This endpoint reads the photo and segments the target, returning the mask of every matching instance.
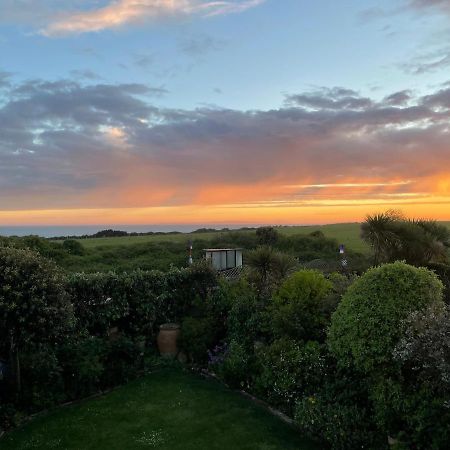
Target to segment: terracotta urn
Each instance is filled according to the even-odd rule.
[[[167,323],[160,326],[160,330],[158,334],[157,341],[158,348],[161,356],[170,358],[174,358],[178,355],[177,340],[180,333],[180,325],[172,323]]]

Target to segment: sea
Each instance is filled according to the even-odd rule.
[[[21,236],[36,235],[44,238],[67,236],[75,236],[92,235],[99,231],[109,229],[140,233],[151,232],[179,232],[188,233],[201,228],[205,228],[224,229],[222,228],[237,229],[246,226],[256,226],[254,225],[238,225],[234,224],[229,226],[222,224],[211,224],[167,225],[129,225],[107,224],[105,225],[66,226],[0,226],[0,236]]]

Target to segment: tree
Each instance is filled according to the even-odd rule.
[[[7,343],[11,362],[14,372],[17,392],[21,392],[20,355],[22,349],[28,346],[53,342],[69,330],[74,321],[73,309],[64,287],[63,276],[55,264],[29,249],[20,249],[4,247],[0,247],[0,340]]]
[[[406,219],[397,211],[388,211],[384,213],[367,216],[366,220],[361,226],[361,237],[373,248],[375,265],[384,262],[393,262],[397,260],[403,260],[410,264],[418,266],[434,263],[445,263],[448,259],[448,250],[450,246],[450,229],[431,220]]]
[[[255,286],[261,299],[267,299],[284,278],[290,274],[297,264],[296,260],[290,255],[273,250],[270,246],[261,246],[256,249],[251,251],[246,254],[246,264],[250,269],[249,279]]]
[[[373,248],[374,254],[374,262],[376,266],[381,262],[389,259],[389,251],[398,245],[399,239],[393,229],[393,224],[401,218],[398,212],[391,210],[389,211],[372,215],[368,215],[365,222],[361,226],[361,238],[365,241]]]
[[[70,239],[66,240],[64,240],[62,246],[65,251],[70,254],[75,255],[81,256],[85,254],[85,250],[82,244],[78,241]]]
[[[261,227],[256,230],[256,237],[257,235],[259,245],[274,246],[277,242],[279,238],[279,233],[272,227]]]

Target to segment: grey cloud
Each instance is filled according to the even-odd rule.
[[[379,19],[390,17],[392,13],[380,7],[371,7],[363,10],[359,12],[357,17],[359,22],[364,24],[365,23],[373,21]]]
[[[197,35],[186,36],[179,40],[179,47],[182,52],[192,57],[199,57],[203,56],[208,53],[221,50],[225,47],[226,43],[224,40],[218,39],[210,35],[203,34]]]
[[[317,183],[339,181],[339,175],[357,179],[425,178],[445,169],[450,163],[448,124],[450,120],[450,87],[417,99],[410,91],[396,92],[379,102],[362,96],[352,90],[341,88],[321,89],[311,93],[291,95],[287,104],[280,108],[267,111],[241,111],[206,107],[193,110],[161,109],[152,105],[148,97],[153,88],[135,84],[114,85],[98,84],[86,86],[67,80],[52,82],[35,80],[10,87],[8,97],[0,107],[0,208],[10,208],[19,197],[23,207],[67,207],[142,206],[154,203],[151,193],[165,188],[175,191],[172,202],[189,202],[197,191],[211,184],[227,185],[261,183],[268,179],[279,180],[283,184],[296,184],[305,180]],[[134,186],[149,193],[144,199],[131,195],[122,197],[122,192]]]
[[[428,95],[422,98],[422,103],[428,107],[435,108],[450,109],[450,87],[442,89],[431,95]]]
[[[423,10],[427,10],[443,11],[450,14],[450,4],[448,0],[410,0],[410,7],[417,8]]]
[[[94,72],[88,69],[83,69],[85,70],[73,70],[70,72],[71,76],[77,79],[94,80],[98,80],[102,78],[97,74]]]
[[[155,55],[153,54],[135,54],[133,60],[133,64],[141,68],[146,69],[155,65],[155,60],[156,62]]]
[[[3,88],[9,87],[11,84],[10,78],[11,78],[13,74],[10,72],[8,72],[0,70],[0,89]]]
[[[372,100],[368,98],[362,97],[356,92],[352,90],[337,87],[332,89],[326,88],[322,88],[319,90],[302,94],[290,95],[286,97],[287,103],[303,107],[315,109],[328,109],[332,110],[351,109],[362,109],[370,107],[372,104]]]
[[[397,92],[396,92],[386,97],[385,97],[383,101],[388,105],[395,106],[403,106],[407,104],[412,98],[412,92],[409,90],[405,90]]]
[[[447,47],[431,52],[427,54],[416,57],[406,63],[401,64],[400,67],[407,73],[415,74],[416,75],[420,75],[444,69],[450,66],[450,48]]]

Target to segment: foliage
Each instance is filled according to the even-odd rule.
[[[450,303],[450,265],[446,264],[437,263],[433,264],[428,264],[427,267],[435,272],[438,276],[442,282],[444,286],[444,300],[448,306]]]
[[[312,394],[323,380],[326,369],[326,363],[325,358],[322,354],[321,346],[316,342],[303,343],[287,339],[279,339],[267,347],[263,347],[257,351],[257,356],[260,373],[255,381],[255,390],[272,404],[288,413],[292,414],[297,399],[303,396]]]
[[[85,254],[85,250],[83,246],[79,241],[73,240],[64,240],[62,246],[63,249],[68,253],[72,255],[75,255],[82,256]]]
[[[248,278],[251,283],[256,289],[258,296],[261,301],[265,301],[269,298],[276,287],[293,271],[297,264],[294,258],[288,254],[277,251],[268,246],[261,246],[256,249],[249,252],[245,255],[246,266],[249,268],[249,273]]]
[[[393,224],[397,221],[401,220],[402,216],[397,211],[389,210],[385,212],[367,216],[365,222],[361,226],[361,238],[365,241],[373,248],[374,254],[374,262],[377,266],[381,261],[389,259],[389,255],[390,249],[398,245],[398,237],[392,228]]]
[[[38,411],[59,403],[66,399],[65,395],[63,378],[61,374],[62,370],[57,355],[57,350],[54,346],[41,344],[30,346],[22,352],[21,359],[22,389],[20,399],[21,404],[29,404],[33,411]]]
[[[264,333],[264,319],[262,307],[258,300],[256,293],[251,287],[245,279],[241,279],[240,281],[229,286],[228,294],[230,298],[230,308],[227,320],[227,335],[228,341],[237,341],[249,351],[253,349],[254,342]]]
[[[269,308],[273,331],[276,337],[287,337],[298,340],[322,340],[325,335],[325,328],[327,324],[327,316],[324,310],[325,301],[332,288],[332,283],[327,280],[324,275],[316,271],[310,270],[301,270],[290,276],[281,286],[274,296]]]
[[[342,450],[362,448],[368,448],[373,450],[386,448],[387,435],[376,427],[372,419],[373,413],[370,405],[367,401],[367,389],[364,383],[353,374],[346,372],[338,372],[333,374],[321,385],[316,393],[311,395],[306,395],[300,398],[296,406],[295,417],[297,423],[304,433],[313,438],[326,443],[334,450]]]
[[[20,353],[32,344],[36,344],[54,342],[68,331],[74,322],[73,310],[64,286],[64,281],[55,264],[43,258],[31,250],[0,247],[0,341],[7,344],[7,351],[9,351],[11,364],[14,368],[17,391],[21,391],[20,360]]]
[[[404,371],[406,370],[420,381],[430,383],[435,391],[450,397],[450,307],[442,308],[431,307],[420,313],[416,311],[409,315],[404,322],[406,326],[404,334],[394,350],[394,358],[401,362]]]
[[[258,244],[264,246],[274,246],[277,242],[279,238],[279,234],[275,228],[271,227],[261,227],[256,230],[256,235],[258,240]]]
[[[401,213],[394,211],[388,211],[384,213],[367,216],[366,220],[361,226],[361,236],[373,248],[375,257],[375,264],[382,262],[392,262],[396,260],[404,260],[409,263],[417,266],[448,261],[448,249],[450,245],[450,229],[434,221],[428,220],[406,219]]]
[[[178,322],[189,313],[195,299],[206,299],[208,292],[218,283],[215,275],[207,265],[195,265],[188,269],[173,269],[165,273],[154,271],[136,271],[129,273],[119,273],[73,274],[68,277],[68,288],[74,300],[74,305],[79,324],[94,335],[105,336],[109,328],[117,326],[128,335],[134,336],[141,335],[154,337],[158,325],[167,322]]]
[[[182,320],[181,331],[179,342],[180,348],[188,355],[190,360],[195,363],[204,363],[208,357],[208,350],[212,348],[216,341],[216,335],[217,331],[215,327],[214,320],[210,317],[203,317],[199,318],[193,317],[187,317]]]
[[[450,430],[448,426],[450,419],[450,311],[446,308],[431,307],[420,313],[416,311],[409,315],[405,321],[406,331],[394,350],[394,359],[402,366],[402,380],[396,387],[399,394],[394,397],[394,401],[386,402],[384,397],[377,398],[378,404],[383,403],[391,407],[397,417],[402,420],[402,428],[404,432],[403,440],[418,448],[444,448],[450,437]],[[377,394],[386,391],[385,383],[381,383],[376,392]]]
[[[338,253],[338,243],[335,239],[331,239],[320,235],[310,235],[294,234],[287,236],[281,236],[276,246],[277,250],[290,254],[302,263],[313,260],[318,258],[336,260]]]
[[[142,351],[137,343],[127,336],[121,335],[113,339],[109,339],[106,344],[106,349],[103,362],[104,368],[101,379],[101,386],[109,388],[129,381],[136,377],[141,366],[142,362]]]
[[[247,389],[253,385],[253,381],[257,371],[254,355],[247,350],[243,345],[235,340],[232,339],[222,361],[215,369],[219,376],[231,387],[245,389]]]
[[[103,361],[106,353],[106,340],[97,337],[86,335],[74,335],[60,346],[58,353],[58,359],[62,369],[62,376],[64,380],[65,392],[68,399],[72,400],[90,395],[98,390],[104,369]]]
[[[402,321],[413,311],[422,311],[430,305],[442,303],[442,284],[434,273],[424,268],[416,268],[401,262],[398,262],[371,269],[363,276],[355,281],[347,291],[333,316],[328,337],[329,347],[336,357],[341,365],[346,366],[353,365],[363,372],[368,373],[375,370],[387,370],[393,365],[392,352],[404,332],[405,326]]]

